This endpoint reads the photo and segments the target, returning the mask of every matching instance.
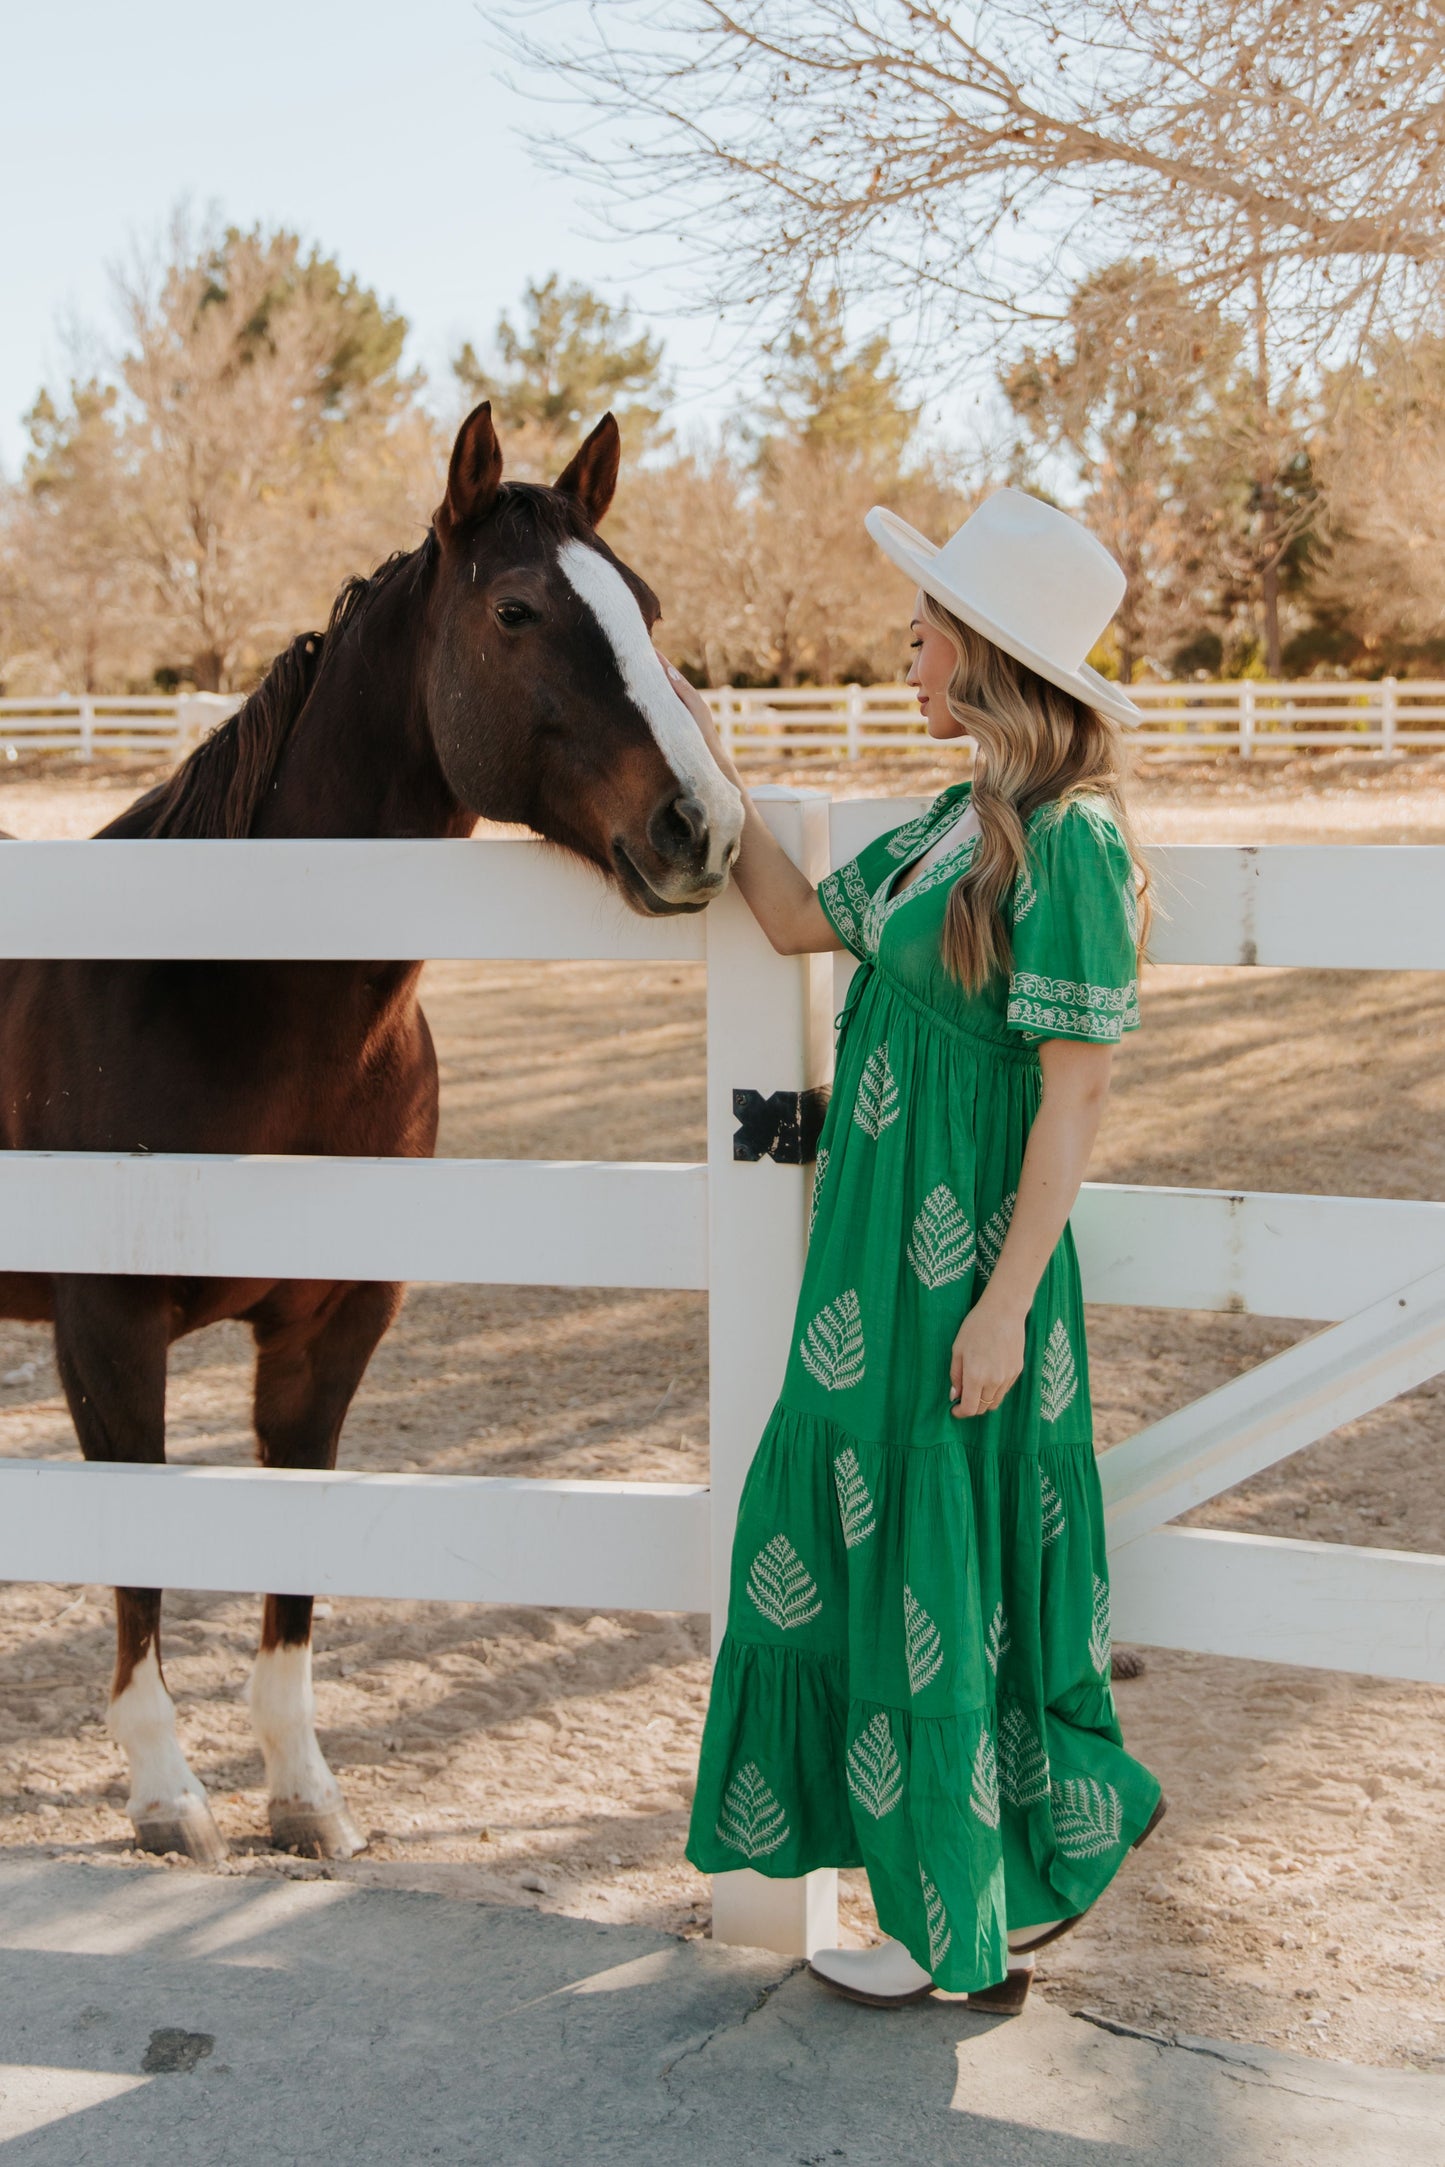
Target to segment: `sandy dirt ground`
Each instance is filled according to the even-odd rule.
[[[317,1621],[317,1678],[322,1740],[371,1846],[348,1866],[312,1866],[268,1851],[259,1764],[241,1695],[259,1610],[253,1600],[178,1594],[167,1601],[165,1659],[186,1747],[235,1850],[229,1872],[337,1876],[705,1933],[709,1890],[680,1855],[708,1674],[703,1619],[336,1600]],[[1127,1738],[1165,1783],[1170,1816],[1091,1920],[1040,1965],[1045,1992],[1136,2025],[1280,2043],[1347,2060],[1445,2069],[1445,1690],[1149,1650],[1143,1675],[1116,1688]],[[1146,1028],[1126,1046],[1092,1174],[1101,1179],[1440,1198],[1445,1167],[1445,987],[1404,974],[1152,969],[1145,990]],[[346,1427],[342,1461],[351,1467],[694,1480],[706,1470],[705,1298],[683,1294],[423,1286],[378,1354]],[[696,967],[449,965],[429,969],[426,996],[443,1063],[445,1154],[698,1158],[703,1150],[703,983]],[[106,1590],[25,1586],[0,1590],[0,1845],[129,1860],[121,1764],[100,1722],[112,1639]],[[1150,841],[1445,843],[1445,763],[1300,758],[1280,763],[1151,763],[1135,788],[1141,830]],[[1204,1524],[1445,1552],[1445,1394],[1437,1381],[1262,1475],[1192,1516]],[[1097,1416],[1103,1447],[1287,1345],[1309,1328],[1281,1320],[1095,1309],[1089,1318]],[[172,1456],[238,1463],[250,1457],[248,1336],[222,1325],[175,1350],[169,1403]],[[0,771],[0,826],[26,836],[87,834],[138,791],[144,773],[46,765]],[[76,1451],[45,1332],[0,1323],[0,1453],[54,1457]],[[954,763],[890,760],[755,773],[866,796],[935,790],[958,774]],[[844,1875],[843,1913],[850,1938],[874,1932],[864,1877]]]

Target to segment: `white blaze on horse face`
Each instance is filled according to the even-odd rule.
[[[188,1766],[177,1739],[174,1705],[162,1679],[154,1643],[137,1665],[126,1687],[110,1704],[107,1722],[129,1765],[131,1792],[126,1809],[133,1821],[152,1821],[183,1816],[185,1799],[205,1800],[204,1788]]]
[[[263,1755],[270,1803],[318,1813],[333,1813],[342,1806],[342,1793],[314,1737],[315,1704],[311,1675],[311,1648],[309,1642],[302,1646],[280,1646],[259,1651],[247,1691],[252,1722]]]
[[[615,567],[586,543],[570,539],[559,550],[558,561],[565,578],[595,616],[613,651],[626,690],[642,714],[680,787],[697,798],[705,810],[709,834],[706,870],[711,874],[723,871],[742,832],[743,811],[740,794],[719,769],[694,720],[669,683],[635,597]]]

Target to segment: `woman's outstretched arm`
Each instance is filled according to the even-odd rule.
[[[724,749],[708,704],[665,659],[663,664],[678,695],[693,716],[718,766],[740,791],[746,820],[732,876],[773,948],[782,955],[842,949],[843,944],[819,904],[815,888],[778,843],[759,814],[729,754]]]
[[[1040,1108],[1029,1133],[1010,1227],[989,1283],[955,1337],[951,1362],[952,1414],[967,1418],[997,1404],[1023,1368],[1026,1321],[1038,1286],[1077,1199],[1108,1094],[1113,1047],[1052,1038],[1039,1046],[1044,1088]]]

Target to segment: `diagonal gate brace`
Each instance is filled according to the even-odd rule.
[[[1145,1429],[1102,1455],[1099,1464],[1110,1549],[1119,1550],[1181,1514],[1445,1370],[1445,1266],[1439,1268]]]

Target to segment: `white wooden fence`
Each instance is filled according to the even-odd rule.
[[[1445,749],[1445,681],[1375,681],[1136,683],[1131,694],[1147,718],[1133,741],[1152,751],[1186,754],[1225,751],[1245,758],[1308,748],[1393,753],[1410,749]],[[721,688],[706,692],[728,749],[743,760],[827,754],[854,759],[870,752],[918,752],[928,741],[914,696],[906,686],[850,686],[791,690]],[[67,752],[87,760],[102,752],[179,758],[240,702],[236,695],[113,698],[97,695],[38,700],[0,699],[0,759],[15,759],[25,752]]]
[[[1411,748],[1445,749],[1445,681],[1383,679],[1374,683],[1323,680],[1137,683],[1129,690],[1146,718],[1132,741],[1149,751],[1186,754],[1223,751],[1245,758],[1306,748],[1392,753]],[[720,689],[706,693],[727,746],[740,760],[824,753],[855,759],[866,753],[918,751],[927,739],[913,693],[905,686],[850,686],[822,689]]]
[[[698,917],[650,923],[631,916],[582,869],[527,841],[136,843],[99,853],[74,842],[0,847],[0,953],[16,956],[339,958],[381,954],[704,962],[707,969],[707,1160],[701,1164],[359,1160],[0,1153],[0,1269],[410,1278],[422,1280],[706,1288],[710,1292],[710,1485],[0,1462],[0,1578],[580,1606],[711,1610],[720,1631],[737,1496],[784,1370],[807,1230],[808,1178],[803,1168],[733,1159],[733,1089],[794,1090],[825,1082],[851,958],[775,956],[735,892]],[[1115,1448],[1103,1458],[1118,1633],[1147,1643],[1445,1683],[1445,1558],[1170,1526],[1176,1515],[1445,1368],[1445,1204],[1088,1185],[1074,1215],[1088,1298],[1098,1302],[1310,1318],[1327,1329]],[[1154,944],[1160,962],[1445,969],[1445,848],[1165,848],[1154,861],[1170,909]],[[717,1938],[804,1951],[834,1934],[834,1876],[777,1884],[740,1871],[715,1886]],[[759,791],[770,826],[812,878],[918,807],[918,800],[839,801],[802,790]]]
[[[89,762],[99,753],[178,759],[191,750],[207,732],[239,706],[240,696],[210,694],[121,696],[95,694],[41,698],[0,697],[0,760],[15,761],[24,753],[65,752]]]

